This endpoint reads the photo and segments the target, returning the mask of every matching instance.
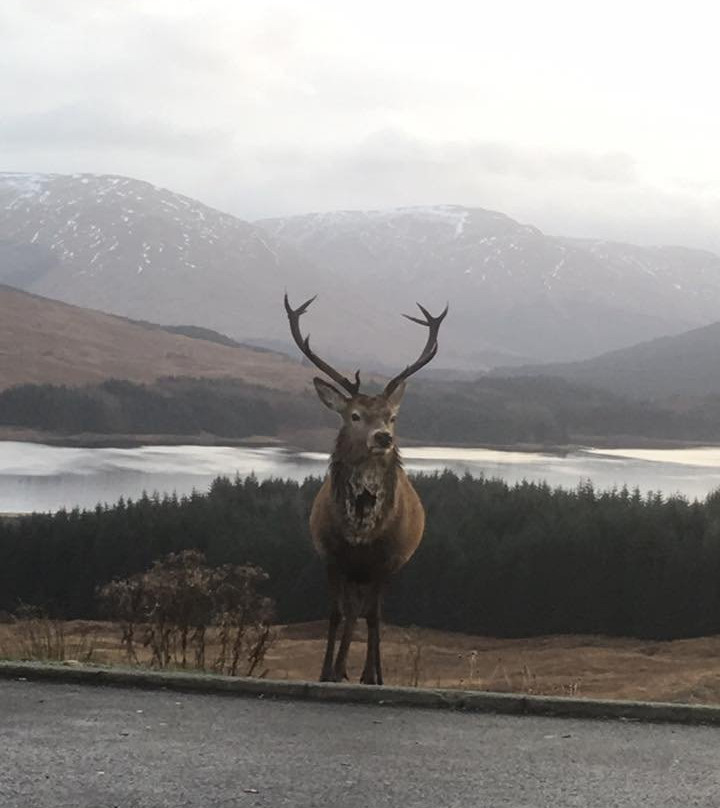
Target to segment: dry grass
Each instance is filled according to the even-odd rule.
[[[383,635],[383,655],[386,683],[392,684],[475,689],[584,697],[703,703],[720,703],[720,636],[668,642],[656,642],[589,636],[556,636],[516,640],[501,640],[422,629],[386,626]],[[280,626],[278,639],[266,656],[265,665],[269,679],[316,679],[324,648],[324,622]],[[62,624],[64,658],[106,664],[128,664],[120,643],[121,630],[116,624],[75,621]],[[21,623],[0,625],[0,656],[7,658],[59,658],[29,654],[27,621]],[[350,674],[353,681],[358,679],[364,656],[364,632],[359,628],[350,655]],[[212,632],[208,642],[208,661],[214,658],[217,642]],[[141,663],[150,664],[150,653],[142,647],[138,649]],[[42,653],[43,641],[35,648]]]
[[[20,620],[0,625],[0,658],[48,661],[74,660],[78,662],[95,662],[96,643],[108,639],[107,632],[103,625],[89,621],[80,621],[68,622],[52,620],[39,616],[33,618]]]
[[[50,383],[72,385],[96,383],[109,378],[124,379],[136,382],[151,382],[162,376],[186,376],[210,378],[239,378],[249,383],[287,391],[299,391],[308,388],[312,376],[309,369],[279,353],[255,351],[242,346],[234,347],[147,328],[122,318],[25,293],[4,286],[0,291],[0,389],[26,383]]]
[[[459,688],[583,697],[687,702],[720,703],[720,636],[669,642],[655,642],[597,636],[554,636],[514,640],[503,640],[423,629],[409,630],[386,625],[383,636],[383,655],[386,683],[412,685],[416,677],[420,686]],[[324,646],[322,622],[284,627],[278,642],[265,659],[272,678],[313,678],[317,675]],[[350,655],[350,677],[359,677],[364,652],[362,631],[358,630]]]

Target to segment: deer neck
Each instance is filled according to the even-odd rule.
[[[373,539],[393,505],[398,473],[401,463],[396,447],[385,455],[353,458],[348,452],[340,434],[330,464],[330,474],[333,496],[340,517],[346,528],[346,537],[349,543],[359,544]]]

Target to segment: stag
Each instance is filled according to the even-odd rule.
[[[449,307],[435,317],[418,304],[424,318],[402,315],[428,329],[427,341],[417,360],[388,382],[381,394],[372,396],[361,394],[359,370],[351,381],[310,350],[309,336],[302,337],[299,321],[315,297],[293,310],[286,294],[284,302],[294,340],[304,355],[343,391],[318,376],[312,380],[322,403],[340,415],[342,422],[330,461],[329,472],[314,501],[310,516],[310,531],[315,548],[326,563],[330,602],[330,611],[326,649],[320,681],[341,681],[347,678],[347,658],[357,618],[363,616],[367,623],[367,653],[360,682],[381,685],[383,681],[380,648],[381,601],[388,579],[410,559],[422,539],[426,517],[421,502],[403,469],[395,438],[395,422],[408,378],[430,362],[438,351],[438,331]],[[337,635],[343,622],[338,651],[335,655]]]

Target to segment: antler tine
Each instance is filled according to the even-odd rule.
[[[425,319],[404,314],[404,317],[429,329],[427,341],[420,355],[416,361],[408,366],[399,374],[389,381],[385,388],[384,395],[389,396],[399,384],[431,361],[437,353],[439,347],[437,339],[440,326],[449,310],[449,303],[438,316],[431,315],[429,311],[418,302],[417,305]]]
[[[287,293],[284,294],[284,305],[288,316],[291,333],[295,342],[305,356],[320,370],[341,386],[351,395],[355,395],[359,392],[360,384],[359,369],[355,374],[355,382],[348,379],[319,357],[310,349],[309,336],[303,337],[300,329],[299,320],[318,295],[312,297],[295,309],[291,307]]]

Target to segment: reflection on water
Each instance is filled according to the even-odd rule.
[[[116,502],[120,496],[136,498],[147,492],[187,494],[207,490],[214,477],[255,474],[259,478],[280,477],[301,480],[310,475],[324,475],[328,456],[320,453],[294,453],[278,448],[244,448],[192,446],[153,446],[128,449],[108,448],[95,449],[55,447],[21,442],[0,442],[0,512],[50,511],[63,507],[93,507],[99,502]],[[431,472],[448,468],[458,473],[501,478],[511,483],[527,480],[544,480],[553,486],[575,487],[580,481],[589,480],[599,489],[624,486],[701,498],[720,485],[720,447],[673,450],[583,450],[563,455],[511,452],[464,448],[416,447],[402,451],[406,468],[412,472]]]
[[[674,464],[711,468],[720,465],[720,447],[692,447],[694,448],[667,450],[645,449],[616,449],[588,450],[592,455],[632,459],[660,463],[672,462]]]

